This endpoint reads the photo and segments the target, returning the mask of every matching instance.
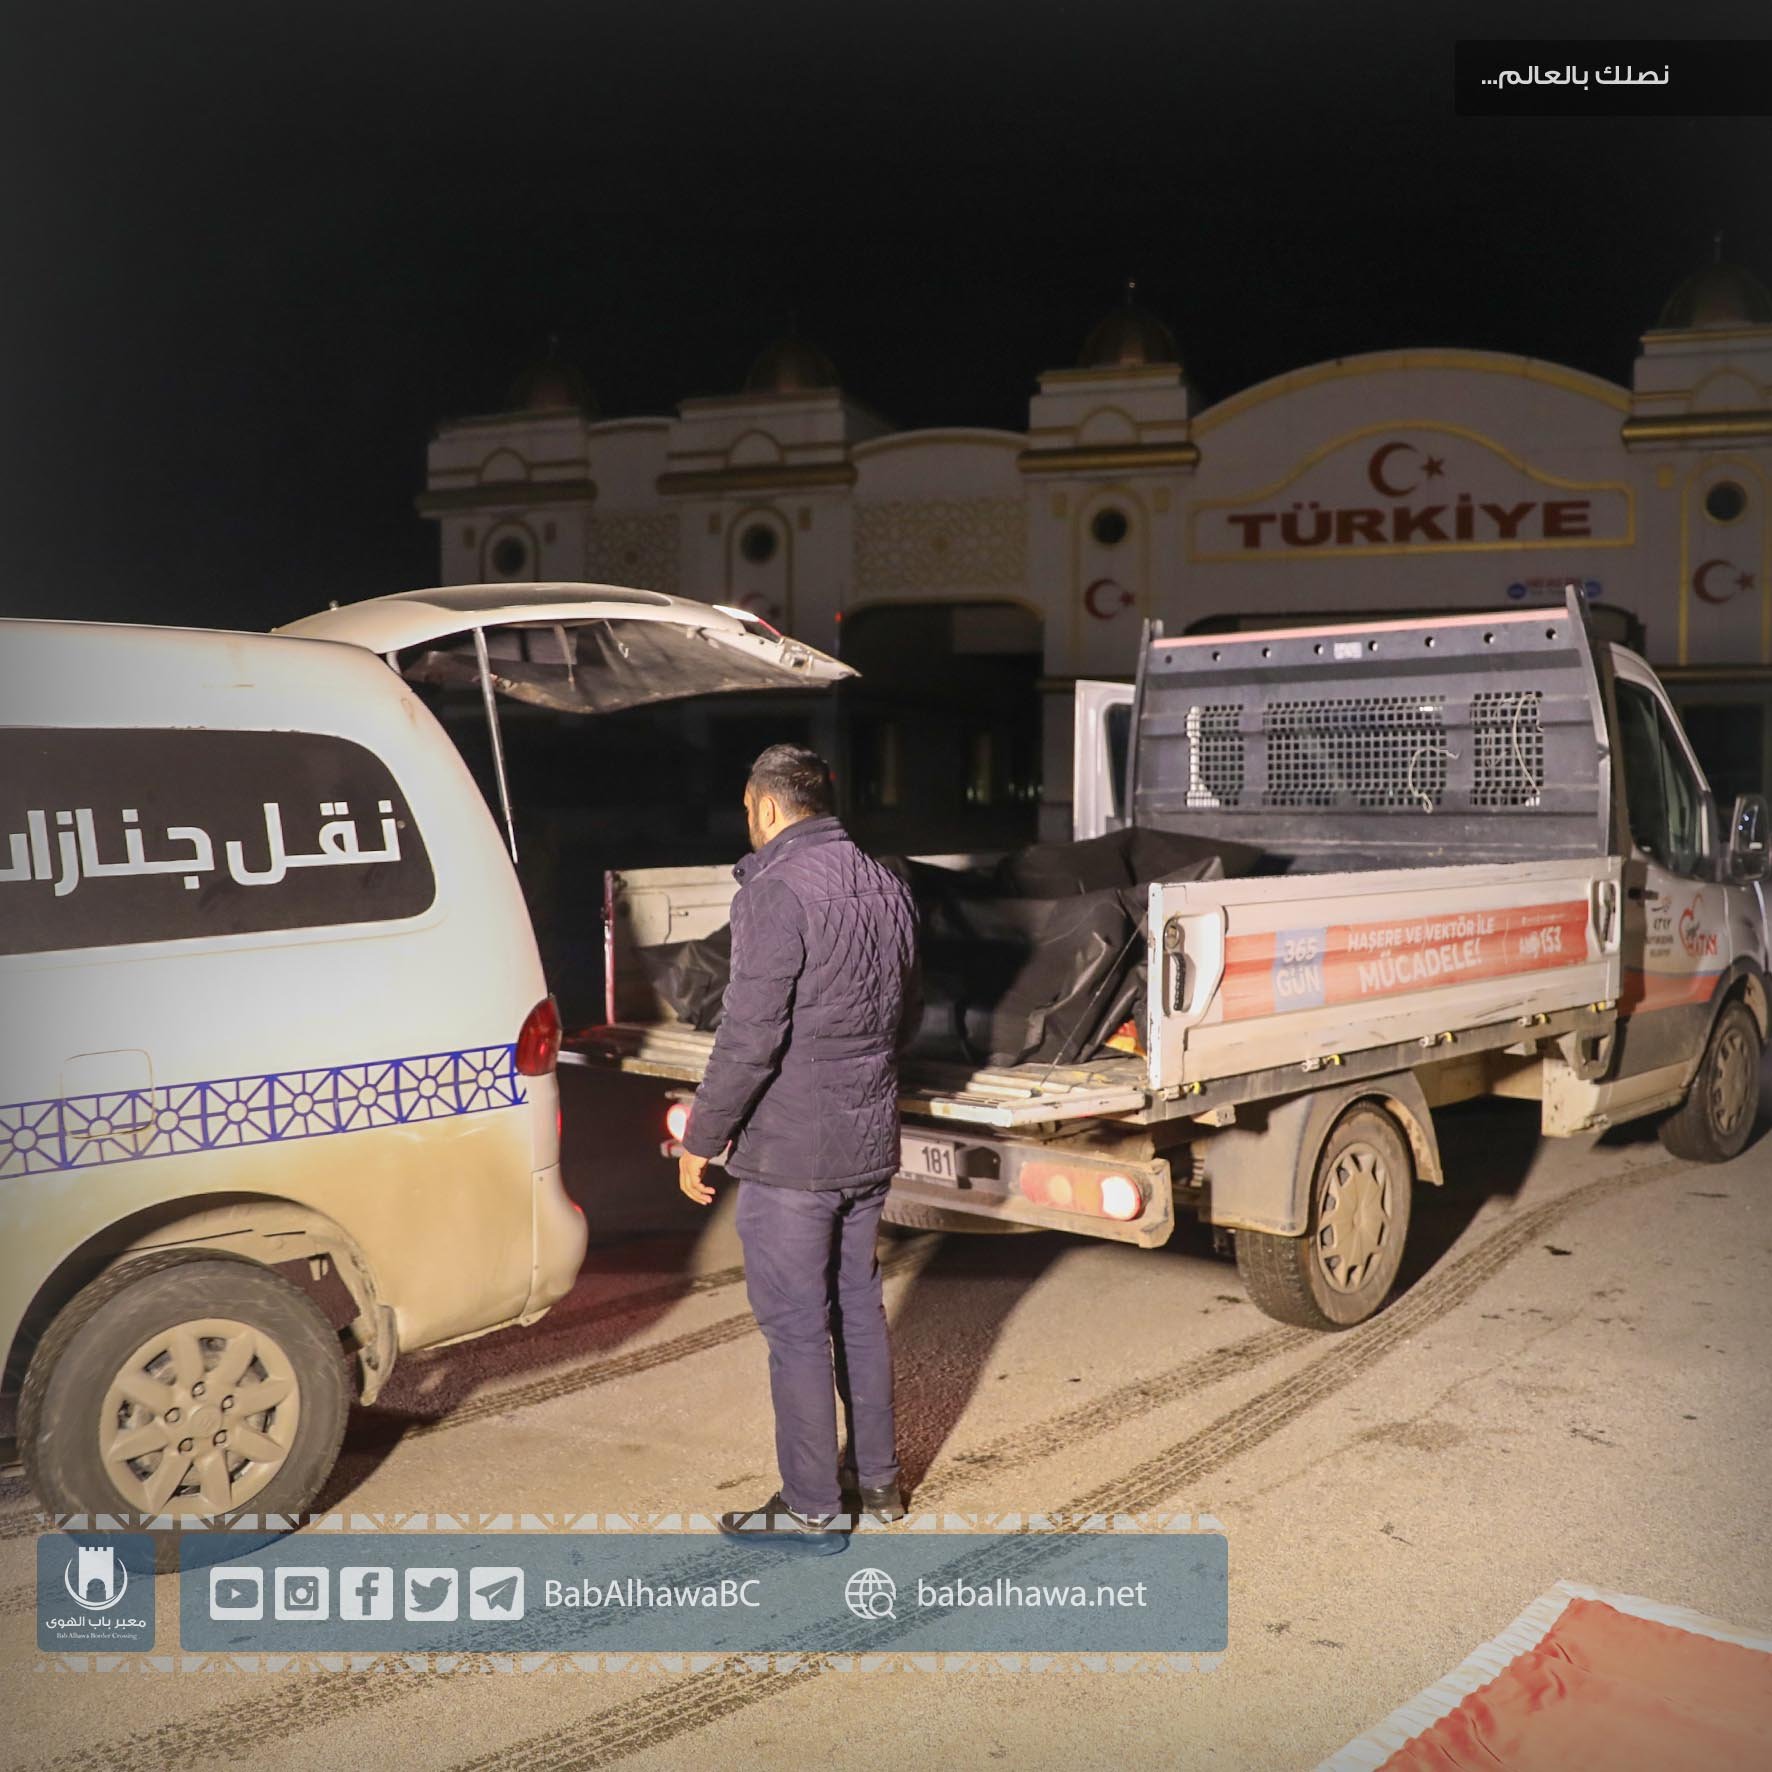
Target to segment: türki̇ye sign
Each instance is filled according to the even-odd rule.
[[[1623,545],[1634,539],[1631,489],[1615,483],[1582,484],[1552,478],[1524,465],[1498,446],[1464,432],[1423,429],[1361,435],[1332,446],[1279,483],[1250,494],[1201,500],[1190,514],[1190,555],[1198,560],[1269,560],[1294,554],[1458,552],[1570,545]]]

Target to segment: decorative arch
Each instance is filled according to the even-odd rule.
[[[784,458],[782,447],[773,436],[759,429],[753,429],[741,434],[730,446],[726,455],[727,466],[763,465],[781,462]]]
[[[1138,424],[1131,415],[1119,406],[1110,404],[1092,408],[1076,429],[1077,443],[1087,446],[1138,443],[1141,435]]]
[[[530,477],[530,464],[516,451],[507,446],[494,451],[482,460],[479,471],[480,483],[527,481]]]
[[[1441,370],[1504,375],[1548,385],[1600,403],[1624,415],[1630,410],[1630,396],[1623,388],[1582,372],[1528,357],[1462,350],[1404,350],[1363,354],[1288,372],[1235,394],[1201,413],[1192,423],[1192,434],[1197,438],[1267,402],[1325,382],[1355,379],[1414,370]]]

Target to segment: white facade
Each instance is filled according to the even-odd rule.
[[[1166,327],[1129,304],[1095,328],[1080,366],[1041,375],[1026,430],[897,430],[840,392],[828,360],[795,340],[771,348],[740,395],[686,400],[675,417],[600,420],[572,405],[558,376],[547,376],[521,410],[443,425],[431,445],[424,513],[439,522],[443,580],[576,579],[629,583],[750,608],[816,646],[840,652],[843,619],[891,603],[1014,603],[1038,618],[1044,651],[1046,829],[1061,829],[1068,800],[1070,683],[1131,672],[1142,619],[1158,617],[1173,634],[1200,620],[1560,602],[1567,583],[1641,621],[1650,658],[1700,678],[1772,665],[1772,296],[1750,274],[1717,262],[1687,280],[1643,339],[1630,387],[1537,359],[1454,349],[1383,352],[1312,365],[1200,408]]]

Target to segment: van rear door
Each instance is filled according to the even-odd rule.
[[[584,584],[453,585],[390,595],[315,613],[275,630],[282,635],[353,643],[382,655],[412,681],[473,687],[479,680],[475,634],[484,640],[494,690],[511,698],[564,712],[599,713],[705,693],[826,685],[856,674],[852,667],[780,633],[753,615],[644,589]]]
[[[350,643],[379,654],[407,680],[448,688],[477,688],[483,698],[507,840],[515,862],[516,839],[496,704],[499,696],[564,713],[605,713],[704,694],[826,686],[857,674],[852,667],[779,632],[752,614],[643,589],[602,585],[552,583],[449,586],[399,593],[318,612],[275,630],[285,636]]]

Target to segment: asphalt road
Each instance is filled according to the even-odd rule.
[[[1531,1106],[1486,1102],[1443,1117],[1448,1186],[1418,1190],[1413,1258],[1393,1305],[1362,1329],[1329,1338],[1274,1326],[1243,1299],[1235,1271],[1196,1237],[1155,1253],[1041,1236],[912,1238],[889,1247],[903,1463],[918,1506],[945,1510],[1188,1511],[1218,1516],[1231,1543],[1231,1645],[1217,1669],[1183,1674],[886,1672],[507,1673],[474,1669],[56,1674],[34,1671],[33,1520],[21,1486],[0,1484],[0,1761],[10,1767],[331,1769],[394,1765],[481,1772],[564,1772],[564,1768],[803,1765],[899,1771],[924,1761],[1079,1767],[1309,1767],[1451,1667],[1562,1577],[1772,1626],[1772,1543],[1763,1518],[1772,1411],[1772,1140],[1717,1169],[1675,1163],[1644,1133],[1543,1145]],[[356,1411],[326,1505],[350,1510],[711,1511],[759,1500],[775,1486],[763,1347],[746,1310],[729,1194],[705,1214],[682,1200],[658,1155],[663,1097],[646,1082],[567,1073],[568,1169],[595,1228],[581,1282],[541,1325],[405,1361],[374,1409]],[[172,1579],[161,1579],[160,1616],[173,1614]]]

